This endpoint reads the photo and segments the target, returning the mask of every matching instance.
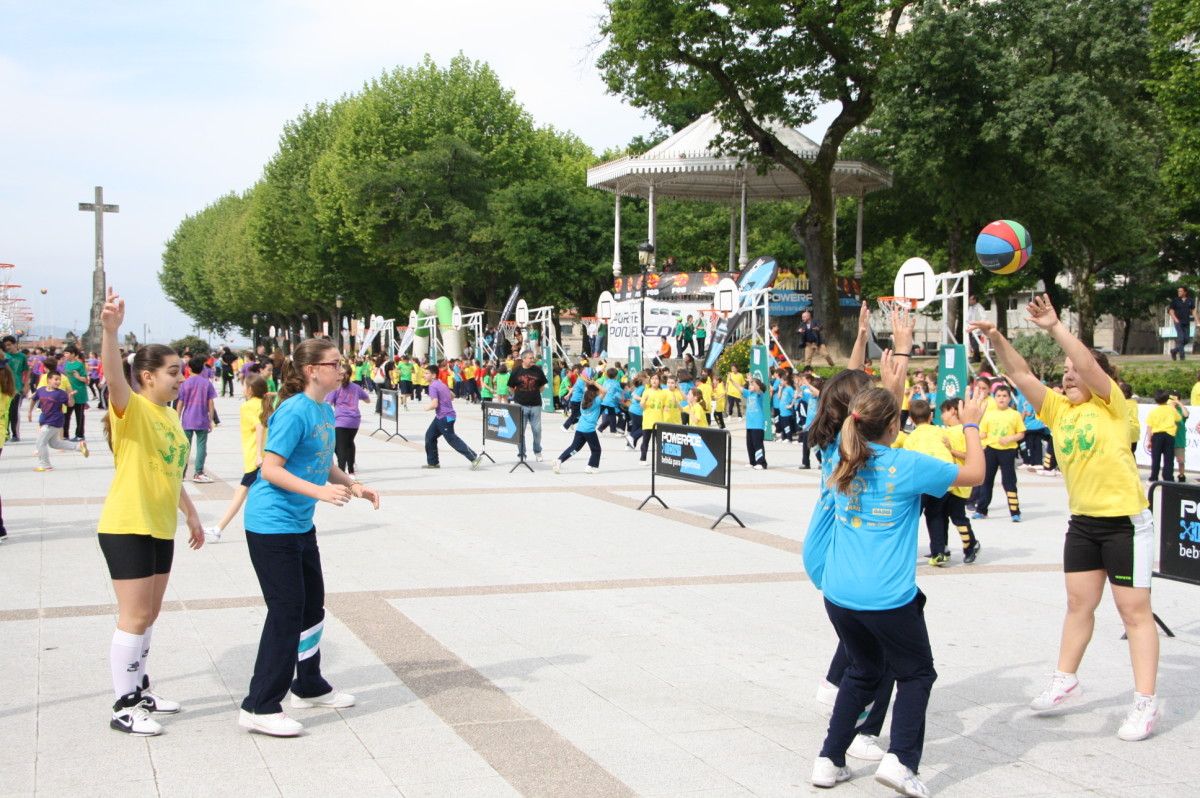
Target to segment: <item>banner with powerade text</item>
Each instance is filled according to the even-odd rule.
[[[659,445],[654,462],[655,475],[695,482],[721,488],[728,487],[728,463],[729,433],[725,430],[677,425],[657,424],[655,429],[659,437]]]
[[[1159,571],[1164,577],[1200,585],[1200,489],[1186,484],[1167,484],[1159,486],[1161,502],[1158,520],[1160,535]]]
[[[494,441],[516,445],[521,437],[524,420],[520,406],[515,404],[490,402],[482,402],[482,408],[484,423],[484,441]]]

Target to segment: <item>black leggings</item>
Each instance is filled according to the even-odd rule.
[[[1017,490],[1016,461],[1017,449],[1000,450],[988,447],[984,449],[985,461],[985,479],[979,487],[979,492],[975,506],[975,511],[986,517],[993,492],[996,473],[1000,473],[1002,485],[1005,491],[1010,515],[1016,516],[1020,514],[1019,500]]]
[[[601,448],[597,432],[581,432],[576,429],[571,445],[559,455],[558,461],[564,462],[572,456],[582,450],[585,444],[589,449],[589,458],[588,465],[594,469],[600,465]]]
[[[765,456],[765,432],[761,429],[753,429],[747,428],[746,433],[746,441],[748,456],[751,465],[760,465],[766,468],[767,464]]]
[[[68,437],[67,431],[73,416],[75,423],[75,437],[84,438],[84,433],[85,411],[88,407],[86,403],[77,403],[66,411],[64,422],[63,431],[64,438]]]
[[[355,438],[359,430],[358,427],[349,428],[337,427],[335,431],[335,451],[338,467],[348,473],[354,474],[356,450]]]
[[[1155,432],[1151,437],[1151,459],[1150,482],[1158,481],[1161,473],[1162,479],[1166,481],[1174,481],[1174,433]]]

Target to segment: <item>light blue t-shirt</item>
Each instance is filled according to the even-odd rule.
[[[795,397],[795,391],[793,387],[784,385],[780,393],[778,406],[781,416],[789,418],[793,416],[795,411],[794,405]]]
[[[586,387],[586,383],[582,375],[580,375],[572,386],[568,401],[573,402],[581,402],[583,398]]]
[[[803,429],[807,431],[812,427],[815,422],[819,401],[819,396],[811,391],[806,391],[806,395],[804,399],[806,417]]]
[[[1036,430],[1045,429],[1046,425],[1038,416],[1032,405],[1024,396],[1021,392],[1013,390],[1012,395],[1012,407],[1021,413],[1025,426],[1026,430]]]
[[[612,378],[607,380],[605,384],[606,392],[602,399],[602,404],[611,408],[619,408],[621,401],[624,397],[624,392],[618,379]]]
[[[747,430],[752,429],[763,430],[765,423],[764,411],[763,406],[764,394],[747,390],[745,394],[745,422]]]
[[[595,432],[598,421],[602,411],[603,406],[598,396],[593,401],[590,407],[581,409],[581,415],[576,427],[576,430],[581,433],[590,433]]]
[[[631,415],[642,416],[643,414],[643,409],[640,401],[633,401],[634,397],[639,398],[644,394],[644,386],[639,386],[633,390],[630,396],[631,401],[628,410]]]
[[[911,602],[917,593],[914,561],[923,494],[942,496],[958,476],[958,466],[921,453],[871,444],[872,457],[856,477],[850,495],[834,490],[836,520],[826,559],[822,587],[826,600],[844,608],[869,611],[893,609]]]
[[[335,421],[333,408],[327,403],[314,401],[303,393],[285,399],[272,414],[263,451],[284,457],[284,468],[290,473],[318,486],[325,486],[333,462]],[[302,534],[313,528],[313,515],[317,500],[281,489],[260,477],[249,490],[244,517],[245,529],[260,534]]]

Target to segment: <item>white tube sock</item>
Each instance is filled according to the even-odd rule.
[[[110,648],[110,666],[114,692],[117,699],[134,691],[138,686],[142,645],[142,637],[117,629],[114,632]]]
[[[140,648],[139,667],[137,674],[137,686],[141,687],[145,683],[146,665],[150,649],[153,626],[148,626],[141,638]]]

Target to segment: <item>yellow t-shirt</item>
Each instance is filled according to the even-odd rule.
[[[682,424],[682,407],[684,400],[683,394],[678,387],[673,390],[664,389],[665,396],[662,409],[661,423],[678,425]]]
[[[911,397],[911,391],[912,387],[911,380],[906,377],[904,385],[901,406],[901,410],[908,410]]]
[[[11,404],[14,395],[0,393],[0,450],[5,444],[7,439],[8,429],[7,419]]]
[[[653,389],[648,387],[642,394],[641,403],[643,410],[642,425],[644,430],[650,430],[661,420],[663,404],[667,392],[663,389]]]
[[[948,427],[943,427],[942,430],[949,441],[951,450],[965,453],[967,445],[965,433],[961,424]],[[967,500],[971,493],[971,487],[952,487],[949,492],[953,495]],[[954,457],[954,462],[961,467],[965,463],[964,459]]]
[[[689,407],[688,426],[709,427],[708,416],[707,411],[701,409],[693,402]]]
[[[1195,406],[1200,405],[1200,380],[1192,386],[1190,394],[1190,405]]]
[[[1139,442],[1141,435],[1141,430],[1137,403],[1129,400],[1126,400],[1126,410],[1129,427],[1130,444],[1136,444]]]
[[[240,430],[243,459],[243,473],[250,473],[257,469],[258,448],[256,430],[261,424],[262,400],[258,398],[249,398],[242,404],[240,411]]]
[[[1147,416],[1146,422],[1148,429],[1153,433],[1166,433],[1174,436],[1177,430],[1177,424],[1180,419],[1173,406],[1166,404],[1156,406]]]
[[[928,455],[944,462],[961,465],[961,461],[956,460],[946,442],[949,438],[952,446],[956,444],[951,430],[931,423],[924,423],[916,426],[907,436],[903,448]],[[949,493],[964,498],[970,494],[970,488],[950,488]],[[961,427],[957,427],[958,437],[962,439],[958,451],[965,451],[965,437],[961,431]]]
[[[712,388],[712,395],[713,405],[718,412],[723,412],[725,403],[726,391],[724,383],[719,381],[714,381]]]
[[[984,447],[999,450],[1012,450],[1018,448],[1018,441],[1000,444],[1000,438],[1017,434],[1025,431],[1024,421],[1020,413],[1010,407],[1003,410],[998,408],[985,413],[980,423],[980,432]]]
[[[728,374],[726,378],[726,389],[728,396],[736,399],[742,397],[744,387],[746,384],[746,376],[739,372],[735,374],[733,373]]]
[[[110,404],[108,414],[111,426],[115,473],[101,512],[98,528],[100,534],[139,534],[165,540],[173,540],[177,523],[178,505],[184,469],[188,461],[189,449],[177,412],[172,408],[155,404],[138,393],[131,393],[129,403],[123,415],[118,415]]]
[[[1100,517],[1132,516],[1147,508],[1148,503],[1129,444],[1126,411],[1127,401],[1115,382],[1110,380],[1108,404],[1095,395],[1087,402],[1075,406],[1064,396],[1052,391],[1046,392],[1038,417],[1050,428],[1055,445],[1055,454],[1067,487],[1070,513]]]
[[[906,447],[906,442],[910,435],[901,429],[890,448],[902,449]]]
[[[702,383],[696,383],[704,399],[706,405],[711,409],[713,406],[713,389],[711,383],[706,381]]]

